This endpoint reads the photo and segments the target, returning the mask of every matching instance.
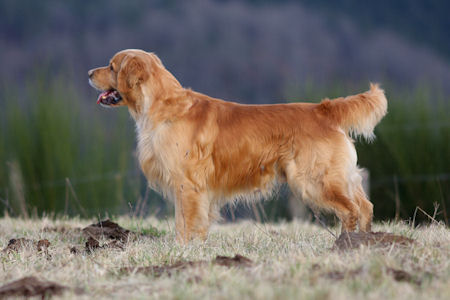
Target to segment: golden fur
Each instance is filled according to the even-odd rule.
[[[221,206],[235,199],[252,199],[267,196],[278,183],[287,182],[292,191],[312,206],[334,212],[342,222],[343,230],[354,231],[358,223],[360,231],[370,231],[373,207],[364,193],[357,164],[357,156],[350,134],[372,138],[374,127],[387,112],[387,101],[382,90],[376,85],[371,85],[370,90],[362,94],[331,100],[327,99],[318,104],[302,103],[263,105],[244,105],[213,98],[182,87],[173,75],[166,69],[155,54],[137,50],[125,50],[116,54],[110,61],[110,65],[89,71],[90,83],[101,91],[117,90],[123,99],[113,106],[125,105],[136,122],[138,158],[141,168],[151,187],[175,202],[177,239],[184,243],[195,237],[206,238],[209,225],[217,216]]]

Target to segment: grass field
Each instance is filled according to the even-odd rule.
[[[0,220],[0,247],[5,250],[10,239],[24,238],[34,240],[47,239],[50,243],[47,253],[37,251],[34,245],[26,245],[16,251],[0,251],[0,285],[28,276],[34,276],[39,279],[52,281],[68,287],[58,298],[95,299],[103,298],[130,299],[156,298],[165,299],[392,299],[446,299],[450,293],[450,231],[446,226],[434,224],[413,229],[405,223],[391,223],[375,224],[374,231],[384,231],[402,235],[416,240],[412,246],[404,247],[395,244],[381,247],[374,246],[344,251],[331,250],[336,237],[322,227],[297,221],[277,224],[263,224],[246,221],[238,223],[213,225],[207,242],[194,242],[188,246],[180,246],[174,242],[173,220],[118,218],[114,220],[121,226],[141,234],[137,238],[129,239],[123,248],[98,248],[89,253],[83,250],[87,239],[80,230],[96,220],[66,219],[49,219],[27,220],[5,217]],[[234,257],[236,253],[249,258],[252,262],[248,264],[229,267],[213,263],[217,255]],[[144,272],[137,268],[147,266],[174,266],[173,268],[153,268]],[[186,263],[176,265],[181,261],[204,261],[198,265]],[[72,253],[69,249],[75,245],[79,253]],[[107,240],[100,240],[103,245]]]

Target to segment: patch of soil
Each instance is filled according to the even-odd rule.
[[[349,278],[353,278],[363,273],[363,269],[360,267],[356,269],[340,271],[336,270],[320,274],[320,276],[329,279],[337,281],[343,280]],[[421,280],[416,278],[412,275],[406,271],[387,267],[386,269],[386,273],[392,276],[394,280],[401,282],[400,281],[413,283],[419,285],[421,284]]]
[[[156,266],[152,266],[133,268],[121,268],[121,272],[129,273],[134,271],[138,273],[148,274],[156,277],[160,277],[161,275],[166,274],[170,276],[174,273],[184,270],[188,268],[194,268],[203,267],[208,265],[208,261],[180,261],[170,265]]]
[[[131,238],[135,238],[138,236],[144,236],[144,234],[139,234],[135,232],[131,231],[120,226],[116,223],[108,219],[95,224],[92,224],[82,229],[82,233],[88,236],[88,240],[85,245],[85,251],[90,254],[92,250],[104,248],[114,248],[124,250],[126,244]],[[100,246],[99,240],[103,238],[114,240],[108,243],[107,243]],[[75,247],[71,247],[70,251],[75,254],[79,252]],[[152,235],[153,238],[157,235]]]
[[[42,239],[44,240],[39,240],[37,243],[37,251],[40,252],[48,252],[48,248],[51,244],[50,243],[47,239]]]
[[[80,251],[77,247],[73,246],[74,247],[70,247],[69,250],[71,254],[79,254],[80,252]]]
[[[248,267],[252,265],[253,261],[248,258],[238,254],[237,253],[234,257],[220,256],[216,256],[216,258],[211,262],[214,264],[230,267]]]
[[[6,247],[1,251],[6,252],[17,252],[25,248],[35,248],[38,252],[42,252],[46,254],[48,257],[48,247],[52,244],[46,239],[40,240],[36,242],[36,241],[31,240],[23,238],[20,238],[16,239],[11,239],[8,243],[7,247]]]
[[[62,293],[68,287],[52,282],[38,279],[32,276],[30,276],[11,282],[0,287],[0,298],[4,298],[13,296],[20,297],[25,297],[40,296],[44,299],[50,297],[54,295],[61,295]]]
[[[124,244],[120,241],[115,240],[104,244],[100,246],[100,242],[95,239],[91,237],[89,237],[87,242],[85,244],[85,252],[89,254],[98,249],[113,248],[124,250],[125,248]],[[73,247],[71,248],[70,249],[71,253],[75,254],[79,253],[78,249],[74,247]]]
[[[362,268],[358,268],[353,270],[340,271],[334,270],[336,271],[332,271],[322,274],[322,277],[326,277],[325,278],[338,281],[338,280],[342,280],[346,278],[352,278],[358,275],[362,272]]]
[[[44,253],[47,259],[48,260],[49,260],[53,257],[49,254],[48,249],[51,244],[47,239],[42,239],[44,240],[39,240],[36,245],[38,253]]]
[[[6,247],[1,251],[6,252],[13,252],[11,251],[17,252],[27,247],[33,247],[34,242],[31,240],[23,238],[19,238],[17,239],[13,239],[9,240],[7,247]]]
[[[397,281],[401,281],[410,282],[415,284],[420,285],[422,281],[421,280],[416,278],[409,273],[403,270],[396,269],[392,268],[387,268],[386,270],[388,274],[392,275],[395,280]]]
[[[112,241],[103,245],[102,244],[102,248],[110,248],[122,250],[125,250],[125,245],[120,241],[115,241],[117,240],[113,241]]]
[[[96,249],[100,248],[100,246],[99,242],[95,239],[91,237],[89,237],[87,242],[85,244],[85,251],[87,252],[91,252]]]
[[[174,273],[190,268],[206,267],[211,263],[202,259],[201,261],[180,261],[175,263],[171,265],[155,266],[140,267],[136,268],[130,267],[125,267],[120,269],[120,273],[129,273],[133,272],[154,275],[152,276],[158,277],[164,274],[170,276]],[[254,263],[251,260],[241,255],[238,254],[233,257],[217,256],[213,261],[212,259],[211,264],[219,265],[229,267],[249,267]]]
[[[127,242],[130,235],[134,233],[129,230],[123,228],[117,224],[108,219],[95,224],[92,224],[82,229],[82,232],[86,235],[97,240],[103,238],[118,240],[123,242]]]
[[[385,247],[394,244],[402,246],[407,246],[413,244],[414,240],[406,237],[385,232],[371,232],[367,233],[361,232],[343,232],[334,243],[333,250],[339,250],[344,251],[346,250],[359,248],[362,245],[368,246]]]

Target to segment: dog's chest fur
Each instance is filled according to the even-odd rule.
[[[174,162],[172,162],[173,156],[167,146],[169,142],[168,137],[168,131],[169,125],[163,123],[156,126],[152,123],[150,119],[144,117],[136,120],[137,142],[137,150],[138,160],[141,168],[149,183],[150,187],[162,193],[167,196],[170,196],[169,186],[170,186],[172,178],[174,172],[173,168]]]

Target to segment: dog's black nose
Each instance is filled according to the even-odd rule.
[[[89,70],[88,73],[89,78],[91,78],[94,72],[93,70]]]

